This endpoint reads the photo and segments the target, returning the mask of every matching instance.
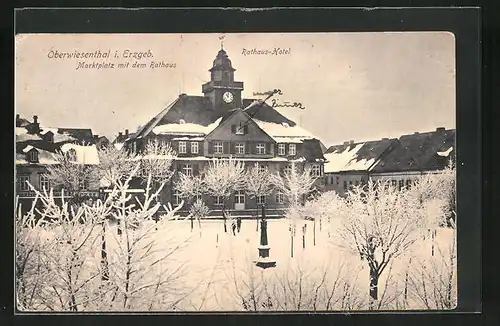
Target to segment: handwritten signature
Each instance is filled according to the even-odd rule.
[[[272,101],[271,105],[273,108],[276,107],[297,107],[303,110],[305,109],[305,106],[302,105],[302,103],[296,102],[291,103],[287,101],[280,103],[277,102],[276,99],[272,99],[271,101]]]
[[[264,92],[254,92],[253,94],[254,96],[265,95],[267,96],[276,94],[281,95],[283,95],[282,91],[279,89],[275,89],[273,90],[272,90]]]

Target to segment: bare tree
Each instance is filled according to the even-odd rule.
[[[388,265],[399,256],[408,252],[413,244],[418,240],[423,226],[421,212],[419,208],[420,203],[407,192],[393,187],[387,182],[377,182],[369,181],[366,187],[355,187],[347,193],[342,220],[342,225],[338,231],[340,237],[342,241],[340,245],[361,256],[368,266],[370,271],[370,309],[375,308],[378,297],[378,285],[380,277]]]
[[[179,177],[178,181],[174,185],[175,189],[179,192],[181,198],[185,199],[192,205],[191,208],[193,208],[193,206],[201,197],[204,192],[205,192],[204,187],[203,175],[189,176],[179,172]],[[199,219],[204,216],[197,214],[190,214],[189,218],[191,223],[191,232],[193,229],[193,224],[195,217],[198,221],[199,227],[201,224]],[[195,213],[200,213],[203,211],[196,210]],[[197,208],[200,208],[199,204]]]
[[[204,173],[204,181],[206,192],[211,196],[222,198],[222,203],[221,208],[224,221],[224,232],[227,232],[227,222],[226,203],[229,197],[233,194],[235,190],[243,189],[245,180],[245,168],[243,162],[231,158],[227,159],[213,159],[205,170]]]
[[[413,301],[415,308],[440,309],[454,309],[457,304],[457,299],[456,260],[457,256],[456,251],[456,231],[453,225],[451,231],[453,235],[451,243],[447,245],[437,245],[437,255],[423,258],[419,257],[414,258],[408,274],[408,295]]]
[[[107,186],[114,186],[118,181],[128,177],[133,171],[137,164],[135,160],[136,154],[127,152],[127,151],[118,149],[114,146],[108,146],[99,149],[98,153],[99,157],[99,164],[97,168],[101,184]]]
[[[284,196],[289,206],[286,215],[290,222],[289,230],[290,232],[291,257],[293,257],[294,248],[294,244],[293,240],[296,232],[296,221],[302,218],[300,206],[303,204],[305,196],[310,193],[313,188],[316,178],[312,176],[310,167],[301,168],[296,162],[292,161],[289,172],[273,174],[271,178],[273,184],[284,193]]]
[[[245,184],[246,192],[249,196],[255,198],[258,202],[258,198],[265,196],[269,196],[273,191],[272,175],[271,174],[266,166],[259,165],[259,163],[255,163],[252,167],[247,170],[245,178]],[[259,205],[257,205],[256,212],[258,217]],[[257,231],[258,229],[259,222],[257,218]]]
[[[173,174],[172,165],[177,155],[175,151],[167,144],[160,142],[157,139],[148,141],[143,151],[136,156],[135,159],[141,161],[141,171],[139,175],[143,180],[145,184],[150,175],[151,175],[156,188],[170,180]]]

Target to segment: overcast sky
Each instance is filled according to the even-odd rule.
[[[283,93],[277,101],[301,102],[307,109],[285,108],[279,111],[316,135],[328,146],[351,140],[359,141],[398,136],[407,133],[430,131],[438,127],[455,128],[455,43],[451,33],[328,33],[300,34],[225,34],[224,47],[236,69],[235,80],[244,82],[243,97],[252,98],[254,92],[280,88]],[[209,69],[220,47],[219,34],[107,34],[93,35],[87,34],[17,35],[16,40],[16,112],[30,119],[37,113],[42,126],[92,128],[94,133],[114,138],[117,133],[127,128],[132,132],[177,98],[178,94],[201,95],[201,85],[210,79]],[[111,59],[61,59],[49,58],[51,51],[62,52],[111,52]],[[115,69],[76,69],[80,61],[112,62]],[[135,52],[150,50],[154,57],[138,60],[131,58],[114,58],[115,50],[121,57],[126,49]],[[290,53],[282,55],[244,55],[244,50],[261,50],[275,48],[290,49]],[[146,63],[147,69],[124,68],[118,69],[117,65],[129,61]],[[176,68],[150,68],[150,61],[176,63]]]

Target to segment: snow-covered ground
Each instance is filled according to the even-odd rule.
[[[176,253],[170,260],[171,269],[180,264],[186,264],[182,281],[186,290],[192,293],[178,306],[178,310],[213,311],[236,311],[243,310],[242,298],[250,296],[253,289],[262,296],[262,279],[275,286],[273,297],[283,294],[284,286],[276,287],[277,280],[287,279],[290,288],[304,281],[301,289],[304,300],[307,294],[320,286],[320,279],[324,276],[331,282],[346,280],[355,285],[355,290],[361,301],[367,299],[369,282],[368,265],[357,256],[345,251],[341,248],[335,231],[340,225],[340,219],[332,219],[330,228],[325,220],[321,223],[301,220],[296,222],[296,233],[294,239],[293,259],[291,256],[291,244],[288,219],[268,220],[268,238],[271,259],[276,261],[276,267],[264,270],[254,265],[258,257],[258,249],[260,238],[260,227],[256,230],[257,224],[255,220],[243,220],[240,232],[233,235],[228,222],[228,234],[224,232],[222,221],[202,220],[200,229],[196,221],[192,232],[189,221],[169,221],[158,224],[158,230],[154,230],[151,235],[155,240],[165,244],[165,252],[175,244],[186,243],[185,247]],[[379,284],[379,299],[389,301],[400,295],[401,288],[391,288],[393,283],[386,285],[386,278],[390,274],[392,279],[403,280],[407,265],[409,255],[398,258],[392,268],[388,267]],[[431,242],[429,238],[416,245],[412,256],[427,259],[431,256]],[[438,229],[436,244],[443,250],[451,245],[452,233],[450,229]],[[342,309],[341,301],[333,305],[333,300],[329,309]],[[306,224],[305,248],[303,248],[302,228]],[[271,310],[298,310],[291,307],[275,307]],[[111,240],[108,245],[110,250],[114,250]],[[326,308],[319,305],[315,309],[323,310]],[[307,309],[307,302],[303,302],[304,309]],[[395,304],[388,304],[393,310]]]

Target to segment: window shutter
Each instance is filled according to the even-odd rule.
[[[235,145],[237,144],[234,142],[230,142],[230,154],[236,154]]]
[[[199,165],[196,163],[194,163],[192,164],[193,168],[193,175],[195,176],[199,174]]]
[[[209,142],[208,145],[208,154],[212,154],[214,153],[213,142]]]
[[[232,134],[236,134],[236,125],[234,124],[231,125],[231,130]]]
[[[264,153],[269,154],[271,153],[271,143],[266,143],[266,152]]]
[[[229,142],[223,142],[223,154],[229,154]]]
[[[243,128],[243,132],[245,135],[248,134],[248,126],[246,123]]]

